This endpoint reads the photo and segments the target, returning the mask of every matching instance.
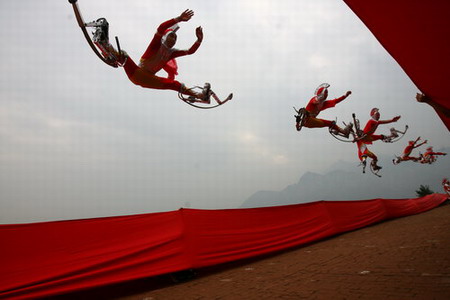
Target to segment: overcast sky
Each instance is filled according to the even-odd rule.
[[[304,107],[320,83],[329,82],[329,99],[339,97],[349,90],[354,93],[336,107],[320,114],[322,118],[350,121],[353,112],[365,123],[372,107],[379,107],[383,120],[401,114],[398,126],[410,125],[408,140],[421,136],[437,149],[450,146],[449,132],[430,107],[415,102],[416,87],[353,12],[341,0],[306,0],[148,1],[78,1],[86,22],[105,16],[110,23],[110,39],[119,36],[122,48],[137,62],[159,24],[189,8],[196,13],[188,23],[181,23],[176,48],[186,49],[196,40],[195,27],[203,26],[204,42],[196,53],[179,59],[179,80],[190,86],[210,82],[214,91],[223,98],[232,91],[235,96],[231,102],[213,110],[197,110],[178,100],[176,92],[145,89],[131,84],[122,68],[114,69],[101,62],[88,46],[76,21],[71,5],[66,1],[0,1],[1,74],[0,88],[0,223],[10,223],[85,218],[175,210],[181,207],[212,209],[238,207],[257,190],[279,190],[295,182],[307,171],[322,172],[339,160],[358,162],[356,145],[341,143],[332,138],[326,129],[304,129],[299,133],[295,130],[293,106]],[[399,154],[405,145],[377,143],[370,149],[379,154]],[[379,133],[388,132],[389,125],[379,127]]]

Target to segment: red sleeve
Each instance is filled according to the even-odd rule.
[[[347,97],[344,95],[340,97],[332,100],[328,100],[324,102],[322,109],[323,110],[333,107],[337,104],[345,99]]]
[[[174,18],[169,20],[168,20],[164,22],[158,27],[157,32],[155,35],[159,34],[162,37],[167,29],[178,23],[178,21]]]
[[[321,110],[323,111],[323,110],[334,107],[337,103],[335,100],[329,100],[324,102]]]
[[[174,58],[182,56],[189,55],[195,53],[198,49],[200,47],[201,43],[197,41],[187,50],[178,50],[173,52],[171,56],[171,58]]]
[[[379,120],[378,123],[381,124],[388,124],[394,122],[391,120]]]

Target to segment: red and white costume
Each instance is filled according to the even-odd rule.
[[[444,178],[442,182],[442,183],[444,190],[449,197],[450,197],[450,181],[446,178]]]
[[[370,114],[371,118],[366,124],[363,130],[364,138],[357,140],[358,154],[359,159],[362,161],[367,157],[371,157],[375,164],[378,159],[376,155],[367,148],[367,144],[372,144],[374,141],[381,140],[386,136],[382,135],[378,135],[374,134],[380,124],[386,124],[397,121],[401,117],[397,117],[391,120],[379,120],[380,116],[378,108],[373,108]]]
[[[437,156],[440,155],[447,155],[447,153],[441,152],[435,152],[433,151],[433,147],[428,147],[426,152],[422,155],[420,162],[422,163],[426,163],[430,164],[434,163],[437,159]]]
[[[409,141],[408,146],[406,146],[401,157],[400,156],[401,161],[407,161],[412,160],[416,162],[420,160],[420,157],[416,157],[410,156],[412,152],[414,149],[419,147],[427,142],[428,141],[425,141],[417,145],[415,144],[420,140],[420,136],[417,140],[413,141]]]
[[[341,131],[342,129],[336,125],[334,121],[317,118],[320,112],[326,109],[331,108],[335,106],[342,101],[347,98],[348,94],[332,100],[326,100],[328,94],[328,90],[329,84],[322,84],[317,88],[315,92],[315,96],[311,98],[309,102],[305,108],[308,113],[304,122],[303,126],[309,128],[319,128],[328,127],[336,130]]]
[[[381,135],[374,135],[374,134],[380,123],[379,121],[374,118],[374,116],[377,110],[372,109],[371,116],[372,117],[366,124],[363,130],[363,134],[366,136],[363,139],[357,140],[358,154],[359,159],[362,161],[365,157],[369,157],[376,161],[378,160],[377,156],[367,148],[367,144],[372,144],[373,141],[379,140],[384,137]]]
[[[168,48],[163,42],[163,37],[172,31],[177,31],[172,27],[178,23],[178,19],[171,19],[161,24],[158,28],[152,40],[140,60],[139,67],[129,56],[124,65],[125,72],[130,80],[135,84],[145,88],[160,89],[168,89],[194,96],[197,94],[185,89],[184,85],[178,81],[174,79],[177,74],[177,66],[175,58],[195,53],[201,44],[198,40],[187,50],[181,50],[174,48]],[[163,68],[168,74],[167,78],[154,75]]]

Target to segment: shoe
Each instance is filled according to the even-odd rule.
[[[377,164],[372,161],[371,165],[373,170],[376,171],[378,171],[382,169],[382,167],[377,165]]]
[[[209,104],[211,92],[211,87],[210,83],[205,83],[204,88],[203,86],[202,96],[202,100],[208,102]]]
[[[363,157],[362,162],[361,160],[361,164],[363,167],[363,173],[365,173],[366,166],[367,164],[367,159],[366,161],[367,157]]]
[[[187,99],[187,101],[191,103],[194,103],[198,100],[193,96],[189,96]]]
[[[121,50],[121,52],[119,56],[118,57],[118,61],[119,65],[124,66],[126,64],[128,57],[128,55],[126,51]]]
[[[345,137],[348,138],[350,134],[350,130],[352,129],[353,125],[351,122],[350,123],[346,125],[346,126],[343,130],[343,132],[342,132]]]

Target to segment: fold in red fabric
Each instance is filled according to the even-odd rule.
[[[450,68],[450,43],[447,39],[450,35],[450,1],[446,0],[427,1],[419,0],[343,0],[363,22],[383,46],[404,70],[420,91],[430,97],[432,101],[439,105],[442,109],[435,110],[446,126],[450,131],[450,96],[447,90],[447,74]],[[415,101],[415,95],[411,95],[411,99]]]
[[[380,199],[356,201],[325,201],[285,206],[246,209],[212,210],[182,209],[177,211],[127,216],[22,224],[0,225],[0,298],[19,299],[43,297],[60,294],[193,268],[199,268],[275,252],[313,242],[340,233],[370,225],[388,219],[420,213],[431,209],[443,203],[448,197],[443,194],[433,194],[422,198],[412,199]]]

